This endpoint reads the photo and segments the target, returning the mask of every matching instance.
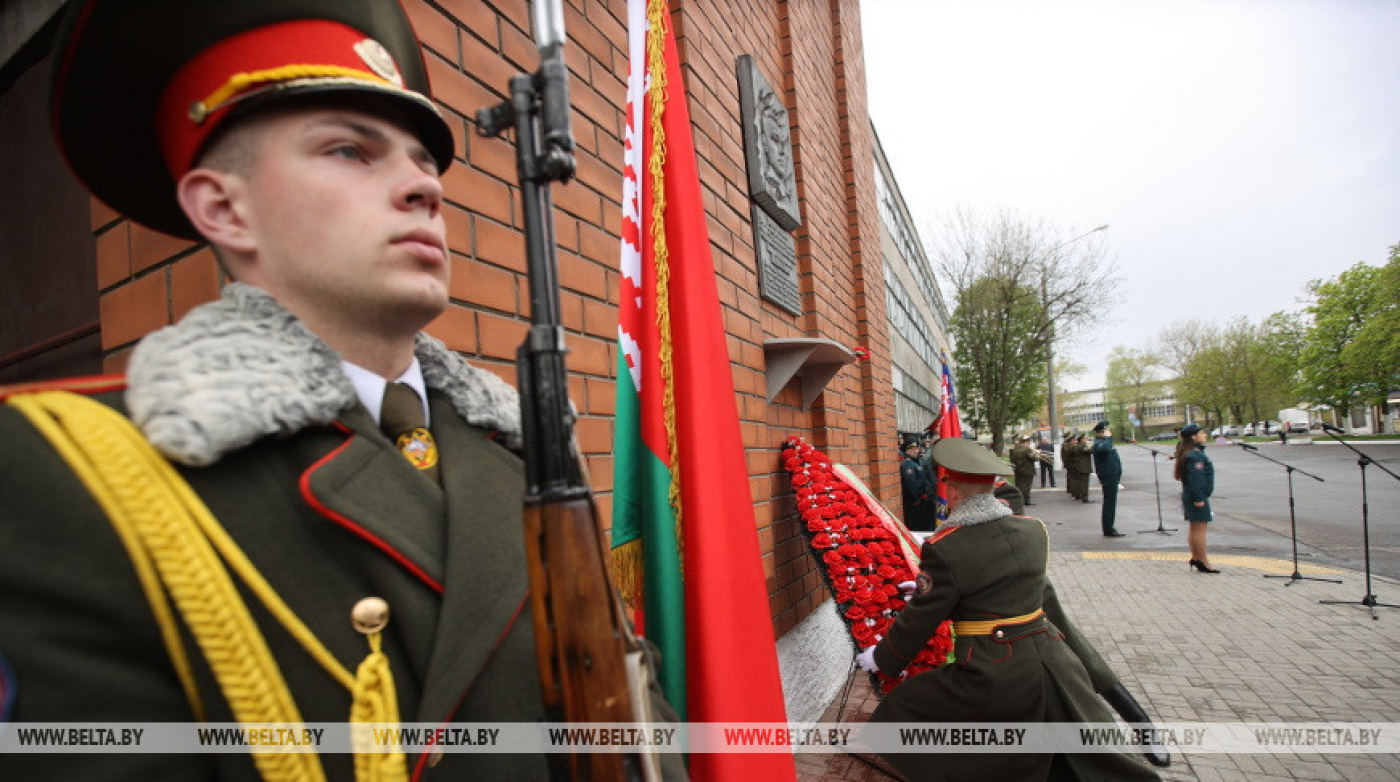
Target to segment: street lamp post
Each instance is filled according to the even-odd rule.
[[[1054,331],[1051,323],[1046,345],[1047,402],[1051,443],[1056,444],[1060,440],[1053,364],[1054,358],[1053,347]],[[1056,251],[1072,243],[1095,233],[1109,229],[1109,224],[1103,224],[1083,234],[1061,243],[1051,248],[1046,254],[1047,258]],[[1045,276],[1042,272],[1042,299],[1044,304],[1048,305]]]

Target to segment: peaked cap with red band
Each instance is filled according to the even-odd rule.
[[[1011,475],[1014,471],[1003,461],[986,448],[973,441],[962,438],[947,437],[940,439],[932,448],[932,458],[937,464],[947,470],[947,478],[952,481],[976,484],[994,484],[997,475]]]
[[[60,38],[51,95],[52,118],[59,145],[77,176],[97,198],[141,224],[182,238],[199,239],[176,201],[175,181],[193,166],[208,141],[233,120],[259,107],[292,100],[319,101],[403,117],[442,170],[452,163],[454,147],[452,132],[430,98],[425,63],[408,19],[396,0],[79,0],[72,3]]]

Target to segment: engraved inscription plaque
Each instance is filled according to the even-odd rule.
[[[754,205],[751,210],[755,236],[755,245],[759,278],[760,295],[793,315],[801,315],[801,295],[798,283],[796,264],[796,248],[794,238],[758,206]]]
[[[784,229],[793,230],[801,225],[800,207],[798,203],[788,113],[780,96],[776,94],[748,55],[742,55],[737,60],[742,130],[750,195]]]

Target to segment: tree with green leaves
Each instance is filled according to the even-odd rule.
[[[1215,340],[1198,350],[1177,382],[1178,396],[1206,410],[1208,422],[1213,421],[1217,424],[1227,423],[1232,416],[1234,394],[1230,355],[1218,336]]]
[[[1052,339],[1058,344],[1073,342],[1104,315],[1100,302],[1109,301],[1117,280],[1114,264],[1107,259],[1099,228],[1087,233],[1055,231],[1043,224],[1005,211],[987,217],[959,208],[934,235],[930,256],[954,294],[953,328],[962,394],[978,401],[980,415],[991,432],[995,452],[1002,453],[1008,428],[1030,416],[1045,403],[1045,365]]]
[[[1301,342],[1301,326],[1295,314],[1275,313],[1258,324],[1252,324],[1245,318],[1237,318],[1228,325],[1221,336],[1230,363],[1229,404],[1238,421],[1242,423],[1266,420],[1273,417],[1280,408],[1292,406],[1295,400],[1293,389],[1296,382],[1296,358]]]
[[[1201,408],[1207,413],[1207,423],[1246,422],[1272,419],[1279,409],[1292,406],[1298,401],[1293,391],[1298,377],[1298,358],[1306,331],[1302,319],[1295,313],[1279,312],[1256,324],[1243,317],[1234,318],[1222,328],[1198,321],[1175,324],[1162,332],[1159,338],[1165,365],[1176,372],[1178,377],[1172,384],[1179,402]]]
[[[1302,341],[1300,393],[1311,402],[1328,404],[1344,416],[1357,404],[1383,407],[1390,391],[1400,387],[1400,245],[1391,246],[1387,265],[1377,268],[1360,262],[1333,279],[1312,281],[1308,288],[1313,300],[1307,311],[1312,318],[1312,326]]]
[[[1044,389],[1044,346],[1025,336],[1034,332],[1039,314],[1038,298],[1034,291],[1005,278],[987,277],[975,283],[959,297],[951,321],[956,338],[955,356],[959,367],[959,378],[965,393],[971,389],[978,399],[979,416],[991,431],[993,450],[1002,453],[1006,427],[1029,416],[1042,402]]]
[[[1194,389],[1187,380],[1189,367],[1199,354],[1214,344],[1219,337],[1218,328],[1209,322],[1197,319],[1191,319],[1173,323],[1160,332],[1153,352],[1161,358],[1163,366],[1176,380],[1171,384],[1178,402],[1186,406],[1186,417],[1188,421],[1196,421],[1191,408],[1200,408],[1206,415],[1203,423],[1213,426],[1212,420],[1219,422],[1219,411],[1213,411],[1197,396],[1192,393]]]
[[[1164,363],[1160,356],[1152,352],[1116,346],[1109,354],[1106,376],[1106,410],[1119,414],[1119,421],[1110,413],[1109,420],[1116,429],[1130,435],[1138,430],[1132,426],[1130,413],[1137,411],[1143,439],[1148,435],[1145,426],[1141,426],[1141,418],[1154,399],[1162,394],[1167,385],[1160,376]]]

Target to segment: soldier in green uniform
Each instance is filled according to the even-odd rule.
[[[1086,503],[1095,502],[1089,496],[1090,481],[1089,477],[1093,472],[1093,466],[1091,454],[1092,447],[1083,434],[1078,434],[1067,448],[1068,458],[1067,471],[1070,476],[1071,493],[1074,498]]]
[[[1013,468],[1014,482],[1023,495],[1024,506],[1034,505],[1030,498],[1038,463],[1037,452],[1030,445],[1030,437],[1022,435],[1017,437],[1015,446],[1009,454],[1010,461]]]
[[[1091,454],[1094,473],[1098,476],[1103,496],[1103,506],[1101,510],[1101,524],[1102,534],[1107,537],[1123,537],[1125,534],[1116,529],[1116,504],[1122,473],[1121,459],[1113,443],[1112,432],[1109,422],[1105,420],[1098,423],[1093,430],[1095,439],[1091,447]]]
[[[1087,640],[1069,622],[1046,575],[1048,540],[1044,524],[1038,519],[1013,515],[990,494],[996,475],[1007,472],[1003,462],[974,443],[947,438],[936,444],[934,458],[948,470],[947,490],[952,511],[939,530],[924,543],[915,591],[885,638],[859,655],[860,666],[895,676],[910,662],[945,619],[954,620],[957,661],[911,677],[886,695],[872,716],[873,723],[1112,722],[1111,714],[1095,693],[1103,694],[1131,723],[1148,722],[1146,715]],[[924,755],[893,753],[884,757],[912,780],[955,779],[1158,779],[1157,773],[1134,757],[1122,754],[1039,755],[1008,752],[988,755],[949,753]],[[1149,760],[1166,766],[1170,759],[1158,749],[1149,748]]]
[[[544,720],[523,544],[521,435],[516,391],[420,331],[446,308],[450,273],[440,176],[454,158],[453,130],[430,98],[422,53],[399,4],[330,0],[242,0],[235,2],[76,0],[58,42],[52,112],[61,148],[80,179],[105,203],[147,227],[211,244],[231,279],[220,298],[139,343],[129,361],[129,375],[57,385],[95,393],[96,401],[36,388],[9,391],[0,414],[0,718],[18,722],[162,723],[215,722],[537,722]],[[0,754],[0,779],[253,780],[277,765],[287,779],[354,779],[367,761],[383,778],[540,779],[549,775],[546,756],[388,749],[380,754]],[[684,775],[674,754],[667,772]]]

